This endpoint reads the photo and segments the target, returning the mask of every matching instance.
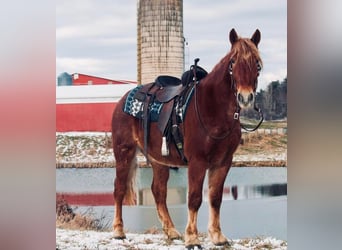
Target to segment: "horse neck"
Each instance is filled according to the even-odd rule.
[[[220,63],[216,65],[212,71],[203,79],[203,91],[202,91],[205,96],[209,97],[218,103],[221,103],[225,105],[236,105],[236,100],[234,92],[234,88],[232,85],[232,79],[228,72],[228,66],[229,62],[228,62],[227,58],[223,58]]]
[[[209,117],[215,115],[215,118],[225,120],[230,117],[233,119],[234,113],[236,110],[237,104],[236,99],[232,85],[232,80],[227,71],[228,67],[229,66],[224,63],[216,66],[202,81],[198,86],[198,104],[200,107],[201,112],[204,115]]]

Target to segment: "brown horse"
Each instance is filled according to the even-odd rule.
[[[228,244],[227,238],[222,234],[220,224],[220,209],[222,198],[224,182],[232,163],[233,154],[239,145],[241,137],[241,128],[238,114],[240,110],[254,105],[257,80],[262,63],[257,47],[261,36],[258,28],[250,38],[240,38],[233,28],[229,35],[231,49],[228,53],[199,84],[195,84],[195,91],[189,102],[186,115],[183,122],[180,126],[184,136],[184,154],[188,162],[188,220],[184,237],[186,248],[200,247],[197,226],[197,215],[202,202],[202,193],[204,178],[208,170],[209,215],[208,230],[210,240],[216,245]],[[115,204],[115,217],[113,222],[114,236],[117,240],[125,238],[122,215],[122,202],[135,203],[134,179],[137,167],[136,154],[138,149],[144,152],[144,133],[139,120],[132,116],[123,112],[123,106],[127,93],[119,102],[113,114],[112,123],[112,130],[113,148],[116,161],[116,174],[114,194]],[[181,238],[181,234],[176,229],[170,217],[166,203],[167,189],[167,183],[169,176],[169,166],[184,166],[183,161],[174,145],[170,145],[168,156],[161,155],[162,135],[155,122],[151,122],[150,139],[148,143],[148,157],[153,169],[153,179],[151,188],[153,193],[159,218],[165,233],[169,239]]]

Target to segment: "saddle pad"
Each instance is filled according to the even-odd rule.
[[[140,100],[135,98],[135,94],[142,88],[142,85],[140,85],[130,91],[126,98],[123,110],[126,113],[135,117],[139,119],[143,119],[143,112],[144,102]],[[150,118],[152,122],[154,122],[158,121],[159,115],[162,109],[163,105],[163,103],[161,103],[155,100],[151,105],[150,108]]]
[[[126,98],[123,109],[124,112],[135,117],[142,120],[144,111],[143,110],[144,106],[144,102],[143,101],[136,98],[135,99],[136,93],[144,86],[140,85],[130,91]],[[187,92],[185,96],[182,97],[183,99],[182,103],[177,103],[176,106],[176,113],[178,117],[178,122],[183,122],[189,102],[193,94],[194,90],[194,86],[192,86]],[[151,122],[157,122],[158,120],[164,104],[155,99],[153,103],[151,104],[150,109],[150,116]]]

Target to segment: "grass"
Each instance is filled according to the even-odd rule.
[[[287,122],[286,120],[282,120],[276,121],[278,120],[270,121],[266,121],[264,120],[260,126],[260,128],[267,129],[268,129],[287,128]],[[241,116],[240,115],[240,120],[242,124],[248,125],[252,127],[253,127],[258,124],[259,121],[254,119],[249,119],[245,117]]]
[[[287,134],[264,134],[252,133],[248,133],[243,135],[242,140],[243,140],[236,153],[237,154],[263,153],[267,154],[267,153],[280,151],[288,149],[287,148]]]
[[[260,127],[260,128],[269,129],[283,128],[287,128],[287,122],[285,121],[263,121],[263,122]]]
[[[98,219],[93,217],[92,209],[90,208],[82,214],[76,213],[73,210],[69,205],[65,199],[60,197],[56,199],[56,227],[65,229],[84,230],[107,231],[109,227],[108,223],[104,223],[105,216],[102,214]]]

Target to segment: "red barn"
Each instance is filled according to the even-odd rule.
[[[95,77],[77,73],[72,74],[73,84],[66,86],[56,86],[56,132],[84,131],[103,132],[111,132],[111,119],[113,111],[119,99],[128,91],[136,86],[136,82],[130,81],[110,80],[110,79]]]

